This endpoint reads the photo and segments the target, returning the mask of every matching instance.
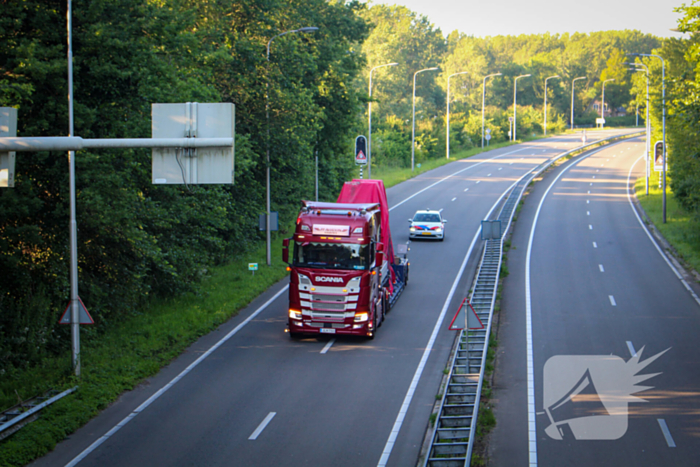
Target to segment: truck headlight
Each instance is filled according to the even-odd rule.
[[[355,312],[354,322],[364,322],[369,320],[369,313],[367,312]]]
[[[292,309],[289,309],[288,316],[289,314],[289,318],[293,319],[300,320],[302,319],[302,315],[301,311],[296,310]]]

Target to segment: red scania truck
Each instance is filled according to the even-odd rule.
[[[385,189],[381,180],[355,180],[345,183],[336,203],[304,201],[297,219],[293,238],[283,240],[283,260],[290,265],[288,331],[292,337],[308,334],[336,334],[365,336],[372,339],[387,313],[403,290],[408,280],[409,263],[406,256],[407,244],[399,245],[395,256],[389,225],[389,213]],[[290,243],[293,247],[291,262],[289,256]]]

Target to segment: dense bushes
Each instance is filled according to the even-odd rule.
[[[77,0],[73,1],[75,117],[76,135],[93,138],[150,137],[150,105],[157,102],[232,102],[237,105],[236,184],[231,186],[151,186],[150,150],[81,151],[76,156],[80,295],[99,326],[84,331],[87,340],[126,314],[137,312],[151,295],[168,296],[195,290],[210,266],[242,254],[261,238],[257,230],[257,214],[264,212],[265,96],[266,74],[269,68],[273,210],[280,211],[282,223],[290,219],[299,199],[313,193],[313,153],[319,153],[322,196],[332,196],[350,171],[347,143],[358,114],[361,94],[351,85],[363,63],[361,57],[346,52],[366,36],[366,24],[354,13],[360,6],[353,2],[258,0],[199,2],[187,0],[148,2],[140,0]],[[38,362],[42,356],[68,350],[68,329],[56,325],[69,297],[68,262],[68,173],[65,153],[19,153],[15,188],[0,192],[0,371]],[[0,32],[0,105],[19,108],[18,136],[59,136],[67,133],[65,0],[10,0],[3,3]],[[265,45],[273,36],[287,30],[310,25],[319,27],[318,33],[289,35],[275,39],[268,68]]]

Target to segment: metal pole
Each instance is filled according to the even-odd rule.
[[[575,129],[574,128],[574,98],[575,92],[574,94],[575,86],[575,82],[580,79],[584,79],[587,77],[577,77],[579,78],[575,78],[572,82],[572,91],[571,112],[571,130]]]
[[[315,199],[318,203],[318,188],[319,184],[318,175],[318,151],[316,151],[315,158]]]
[[[637,56],[654,57],[660,59],[662,63],[662,142],[663,146],[662,161],[663,166],[662,169],[662,199],[663,223],[666,223],[667,215],[666,186],[666,155],[667,153],[665,135],[665,114],[666,116],[665,107],[665,60],[661,56],[653,54],[649,54],[636,53],[627,55]]]
[[[648,66],[642,63],[628,62],[629,65],[645,67],[642,69],[633,69],[636,71],[644,71],[646,79],[646,119],[645,123],[646,131],[646,155],[645,159],[646,163],[646,174],[645,187],[646,195],[650,194],[649,193],[650,161],[650,149],[651,127],[649,117],[649,71]]]
[[[270,131],[269,108],[270,65],[270,49],[272,41],[276,38],[290,33],[303,32],[313,32],[319,29],[316,27],[305,27],[299,29],[291,30],[278,34],[270,39],[267,44],[266,67],[267,74],[266,87],[266,165],[266,257],[267,265],[271,266],[271,242],[270,219],[271,215],[270,198]]]
[[[448,76],[447,83],[447,120],[446,143],[446,158],[449,159],[450,157],[450,78],[457,75],[461,74],[465,74],[469,72],[463,71],[465,72],[459,72]]]
[[[544,134],[546,137],[547,131],[547,81],[550,79],[557,78],[561,77],[559,75],[556,75],[548,77],[545,80],[544,101]]]
[[[371,130],[372,126],[371,126],[372,90],[372,72],[377,69],[388,66],[395,66],[399,64],[394,62],[395,63],[391,63],[377,66],[371,69],[369,75],[369,92],[368,115],[368,124],[369,134],[367,144],[367,155],[368,175],[368,179],[371,179],[371,140],[372,134]]]
[[[601,113],[601,117],[604,121],[605,117],[605,108],[604,106],[605,102],[604,98],[605,92],[605,83],[610,81],[614,81],[616,79],[612,78],[614,79],[608,79],[603,81],[602,86],[602,92]],[[604,123],[601,123],[601,129],[605,128],[604,127]]]
[[[492,74],[485,76],[483,80],[482,93],[482,130],[481,147],[484,148],[484,133],[485,111],[485,87],[486,79],[490,77],[500,76],[503,74],[499,72],[499,73]]]
[[[531,76],[531,74],[527,74],[525,75],[521,75],[515,78],[514,83],[514,108],[513,129],[512,133],[513,137],[512,139],[514,143],[517,139],[517,81],[518,79]]]
[[[437,67],[431,67],[433,68],[428,68],[420,70],[415,72],[413,76],[413,98],[412,103],[413,101],[412,112],[412,150],[411,163],[411,167],[412,173],[414,170],[414,164],[415,142],[415,97],[416,79],[416,75],[419,73],[431,70],[437,70]]]
[[[70,273],[71,295],[70,299],[71,309],[71,332],[72,366],[75,376],[80,376],[81,372],[80,349],[80,327],[78,283],[77,250],[76,192],[75,171],[75,151],[69,151],[69,172],[70,222],[69,229],[71,262],[70,267]],[[73,76],[72,67],[72,1],[68,0],[67,17],[67,39],[68,51],[67,55],[68,69],[68,96],[69,118],[69,137],[74,136]]]

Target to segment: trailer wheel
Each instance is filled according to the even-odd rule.
[[[382,300],[383,316],[385,317],[388,312],[390,311],[390,307],[389,300],[385,291],[383,295]]]

